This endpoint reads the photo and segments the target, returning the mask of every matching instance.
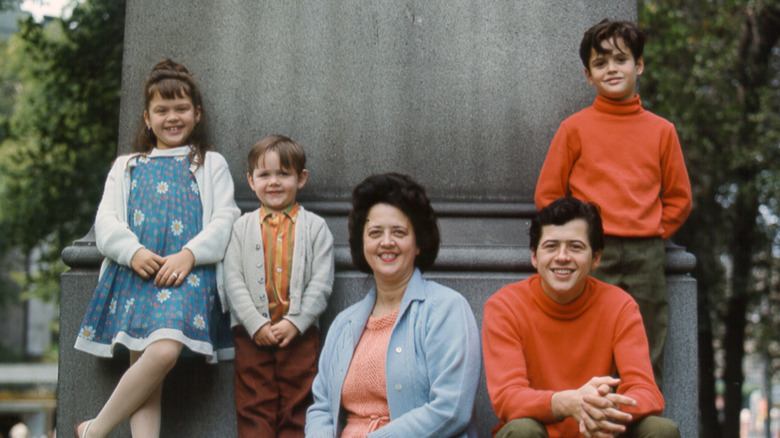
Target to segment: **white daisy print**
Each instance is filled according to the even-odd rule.
[[[156,297],[159,303],[163,303],[168,300],[171,296],[171,291],[168,289],[162,289],[161,291],[157,293]]]
[[[194,319],[193,321],[193,325],[198,329],[203,330],[206,326],[204,318],[199,314],[197,314]]]
[[[93,339],[95,335],[94,328],[91,326],[85,326],[81,328],[79,333],[79,337],[89,340]]]
[[[115,314],[117,309],[118,301],[115,297],[111,302],[109,308],[110,314]]]
[[[182,155],[180,156],[175,157],[175,160],[179,162],[183,161],[187,158],[186,157]]]
[[[138,180],[134,179],[131,183],[131,190],[133,190],[137,188],[138,184]]]
[[[145,215],[141,210],[137,209],[136,209],[133,214],[133,222],[135,226],[139,226],[143,223],[145,219]]]
[[[194,287],[196,287],[200,285],[200,279],[197,275],[193,274],[189,274],[191,275],[188,275],[187,280],[188,284]]]
[[[160,194],[164,194],[168,192],[169,186],[166,182],[159,182],[156,187],[157,187],[157,193]]]
[[[198,186],[196,182],[194,181],[193,180],[190,184],[190,188],[192,192],[197,193],[199,192]]]
[[[147,163],[151,160],[148,157],[144,156],[139,158],[139,162],[143,163]]]
[[[130,298],[125,304],[125,312],[127,313],[130,311],[134,304],[135,299],[134,298]]]
[[[174,220],[171,225],[171,230],[174,235],[177,236],[181,235],[184,230],[184,226],[181,220]]]

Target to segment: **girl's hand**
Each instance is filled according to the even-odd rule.
[[[154,282],[157,287],[177,287],[182,284],[187,276],[191,271],[195,262],[194,256],[190,250],[186,248],[179,252],[162,258],[162,265],[157,274]]]
[[[276,346],[279,342],[277,338],[274,335],[271,328],[271,323],[265,323],[253,336],[253,340],[258,346],[265,347]]]
[[[286,347],[299,333],[298,328],[288,320],[283,318],[280,322],[271,326],[271,331],[275,337],[279,342],[279,347],[282,348]]]
[[[145,248],[140,248],[133,256],[131,260],[131,268],[144,279],[149,279],[153,275],[158,272],[164,261],[162,257]]]

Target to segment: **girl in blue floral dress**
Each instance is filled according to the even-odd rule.
[[[233,183],[225,158],[202,144],[202,102],[199,90],[185,66],[166,59],[157,64],[147,77],[144,86],[144,123],[135,142],[136,153],[118,157],[109,173],[95,223],[96,245],[105,257],[97,287],[89,304],[74,348],[102,357],[111,357],[117,344],[129,349],[131,365],[98,415],[75,426],[76,438],[105,437],[128,416],[133,436],[158,437],[160,432],[162,383],[165,376],[173,367],[183,347],[214,362],[230,337],[228,314],[223,313],[224,297],[217,292],[221,285],[221,261],[228,243],[233,222],[240,214],[233,197]]]

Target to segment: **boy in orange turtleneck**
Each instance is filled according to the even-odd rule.
[[[536,186],[535,203],[539,210],[561,196],[570,195],[600,206],[604,224],[605,248],[599,269],[593,272],[594,277],[620,287],[629,292],[639,305],[650,346],[650,354],[656,381],[660,386],[662,379],[663,350],[669,323],[669,306],[664,274],[665,256],[664,242],[683,224],[691,209],[691,189],[682,153],[674,126],[666,120],[642,108],[639,96],[634,93],[637,78],[645,68],[643,56],[644,34],[631,22],[603,20],[585,33],[580,46],[580,55],[588,82],[597,88],[598,94],[593,105],[578,112],[563,121],[551,144]]]

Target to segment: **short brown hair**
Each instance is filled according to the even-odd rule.
[[[258,165],[259,160],[269,151],[273,151],[278,154],[281,167],[285,169],[293,169],[299,176],[306,167],[306,155],[301,145],[288,137],[281,135],[270,135],[257,142],[251,149],[247,157],[247,172],[251,174]]]

